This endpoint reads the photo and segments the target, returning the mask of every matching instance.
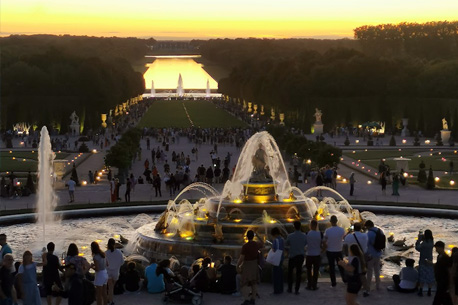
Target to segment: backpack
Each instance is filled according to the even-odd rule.
[[[84,278],[82,281],[83,287],[83,305],[90,305],[95,302],[96,298],[96,290],[94,284],[90,281]]]
[[[375,232],[375,239],[374,244],[373,246],[375,250],[380,251],[384,250],[386,247],[386,237],[382,231],[381,229],[377,228],[377,229]]]

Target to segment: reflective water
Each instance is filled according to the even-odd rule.
[[[90,243],[96,239],[104,248],[109,238],[114,237],[118,240],[120,235],[132,240],[135,230],[143,225],[157,220],[159,215],[152,215],[140,214],[136,216],[95,218],[64,220],[59,227],[59,235],[52,238],[52,241],[56,243],[56,254],[60,255],[67,248],[69,243],[73,242],[77,244],[81,253],[90,259]],[[376,225],[382,228],[388,236],[390,232],[393,232],[396,240],[406,238],[406,245],[414,245],[419,230],[431,229],[436,241],[441,240],[445,242],[447,249],[452,245],[458,245],[458,224],[456,220],[436,218],[385,215],[374,215],[372,219]],[[39,260],[41,250],[46,244],[42,242],[41,233],[42,228],[34,224],[19,224],[0,228],[0,232],[7,234],[9,243],[16,259],[20,259],[25,250],[32,250],[36,259]],[[412,249],[406,253],[388,244],[384,257],[403,254],[414,259],[418,262],[418,252]],[[400,266],[390,262],[385,262],[381,273],[386,276],[399,272]],[[129,254],[131,250],[126,246],[124,253]]]
[[[201,56],[158,56],[151,59],[151,63],[146,65],[148,69],[144,74],[146,89],[151,89],[152,81],[154,81],[154,86],[155,90],[162,90],[167,89],[175,92],[177,88],[180,72],[182,76],[183,88],[187,94],[192,89],[207,90],[207,81],[208,79],[210,89],[217,89],[219,84],[202,68],[202,64],[196,62],[194,59]]]

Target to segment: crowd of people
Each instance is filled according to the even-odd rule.
[[[243,297],[243,305],[254,304],[259,295],[257,287],[266,264],[264,251],[266,243],[270,244],[272,252],[280,255],[280,260],[275,263],[266,259],[272,266],[272,295],[284,293],[283,265],[287,265],[286,292],[300,294],[303,270],[306,269],[306,290],[319,291],[318,278],[325,257],[328,264],[331,288],[337,286],[336,266],[346,289],[345,300],[348,305],[358,304],[357,295],[363,289],[363,297],[369,297],[373,289],[381,290],[380,276],[381,258],[386,240],[383,230],[375,226],[371,220],[361,223],[355,223],[348,232],[338,225],[338,219],[334,214],[330,219],[330,226],[323,232],[319,230],[318,222],[313,219],[307,227],[307,233],[303,232],[303,225],[298,221],[294,222],[295,231],[286,236],[276,226],[270,231],[271,240],[264,241],[253,230],[247,230],[245,242],[235,265],[230,255],[215,261],[208,257],[198,259],[190,266],[181,265],[175,257],[158,261],[154,257],[144,271],[141,263],[126,259],[114,239],[108,239],[107,250],[103,251],[97,242],[92,242],[90,247],[92,255],[91,262],[81,255],[75,243],[70,244],[63,260],[56,256],[54,242],[49,242],[43,252],[41,262],[35,262],[30,251],[22,253],[22,261],[14,262],[13,252],[5,234],[0,234],[0,305],[17,305],[20,298],[25,305],[41,305],[41,297],[46,297],[47,304],[51,305],[54,298],[56,305],[60,304],[62,298],[68,298],[68,305],[78,305],[96,301],[97,305],[114,304],[114,295],[126,292],[137,292],[145,288],[149,293],[169,293],[177,287],[187,287],[193,291],[229,294]],[[407,259],[400,273],[393,275],[393,284],[387,290],[405,293],[416,293],[422,298],[426,286],[426,294],[431,297],[433,287],[437,287],[432,304],[458,304],[458,247],[453,249],[450,256],[446,253],[444,241],[435,241],[431,230],[419,231],[415,247],[420,255],[417,269],[413,259]],[[42,284],[38,286],[37,267],[42,267]],[[433,248],[438,254],[435,264],[433,257]],[[282,263],[287,257],[287,264]]]

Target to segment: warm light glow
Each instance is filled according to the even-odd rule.
[[[355,152],[357,151],[352,151],[353,154],[357,153]]]
[[[437,182],[441,180],[440,179],[439,177],[435,177],[435,181]]]
[[[154,89],[167,89],[176,90],[180,73],[182,75],[183,87],[185,90],[196,89],[207,89],[207,80],[209,80],[210,88],[215,90],[218,89],[218,83],[202,68],[202,64],[197,63],[193,58],[186,57],[166,58],[159,56],[154,59],[152,57],[151,63],[146,65],[149,69],[144,73],[145,85],[147,90],[151,90],[152,81],[154,81]]]
[[[449,182],[451,186],[454,186],[455,185],[455,181],[454,180],[450,180],[450,182]]]
[[[454,249],[452,248],[456,247],[456,245],[451,244],[447,246],[449,247],[448,248]]]
[[[97,151],[98,150],[94,149],[93,148],[92,153],[97,153]]]
[[[86,186],[87,185],[87,181],[85,180],[83,180],[82,183],[83,186]]]
[[[434,1],[430,0],[416,2],[388,0],[384,2],[349,2],[332,0],[325,2],[293,1],[289,2],[272,2],[261,6],[261,2],[236,0],[216,3],[205,0],[170,2],[135,0],[124,2],[111,2],[107,0],[92,1],[84,0],[77,2],[41,0],[2,1],[2,33],[39,33],[108,36],[134,36],[153,37],[157,39],[186,38],[198,38],[205,39],[223,37],[246,37],[269,38],[312,37],[330,35],[334,38],[353,37],[353,29],[364,24],[395,23],[404,21],[411,22],[424,22],[434,20],[456,20],[457,3],[453,0]]]
[[[430,144],[430,140],[425,140],[425,144]]]
[[[272,224],[277,223],[275,222],[277,221],[273,220],[268,221]]]
[[[368,180],[367,183],[367,184],[371,185],[369,184],[372,184],[372,181]]]
[[[389,235],[392,236],[394,235],[394,232],[390,232]]]
[[[242,200],[240,199],[237,199],[233,200],[233,202],[239,204],[237,203],[242,203]]]
[[[167,237],[171,237],[176,234],[170,232],[165,234]]]
[[[27,160],[25,159],[21,160],[24,162]]]
[[[355,143],[358,144],[359,142],[359,140],[355,140]]]
[[[403,173],[403,175],[406,179],[408,177],[408,173],[404,172],[406,173]]]
[[[10,149],[9,153],[11,154],[12,152]]]
[[[78,253],[78,256],[83,257],[84,255],[84,253]]]
[[[337,175],[337,177],[336,178],[340,180],[342,177],[341,175]]]
[[[234,222],[238,223],[242,221],[242,219],[234,219]]]
[[[89,247],[87,246],[82,246],[81,249],[83,250],[85,250]]]
[[[345,178],[341,181],[346,182],[347,182],[347,178],[346,180]]]
[[[403,144],[406,144],[407,142],[406,138],[405,140],[404,138],[402,141]]]
[[[101,179],[100,176],[97,176],[96,179],[98,181],[102,180]]]
[[[15,160],[17,158],[13,157],[12,156],[12,160]]]
[[[311,159],[309,159],[305,162],[308,164],[311,164]]]
[[[113,237],[117,239],[121,238],[120,237],[120,235],[119,234],[115,234]]]
[[[94,241],[100,244],[102,241],[101,239],[97,239]]]

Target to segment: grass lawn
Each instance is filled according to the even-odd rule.
[[[449,164],[450,160],[453,160],[456,169],[458,165],[458,157],[446,158],[446,162],[442,161],[440,156],[432,156],[426,157],[424,156],[420,158],[417,156],[405,156],[411,159],[409,162],[409,170],[419,170],[419,164],[423,161],[427,167],[424,169],[428,170],[431,165],[434,171],[449,171]],[[361,160],[361,162],[373,167],[377,169],[381,160]],[[389,168],[396,169],[396,162],[392,160],[386,160],[385,163],[391,167]]]
[[[183,104],[185,105],[191,120],[195,125],[203,128],[214,127],[234,127],[247,126],[244,122],[240,121],[225,111],[215,107],[215,105],[207,101],[179,101],[174,100],[170,101],[155,101],[138,125],[139,128],[148,127],[160,128],[163,127],[190,127],[191,124],[186,114]]]
[[[12,171],[17,172],[29,172],[27,171],[35,172],[37,171],[38,159],[38,151],[31,152],[33,151],[14,151],[13,149],[12,153],[5,151],[0,152],[0,172]],[[67,153],[56,153],[56,159],[64,159],[70,155]]]
[[[369,151],[359,150],[355,150],[355,154],[351,151],[347,151],[343,152],[343,155],[358,160],[376,160],[380,161],[380,159],[385,158],[394,158],[402,156],[405,157],[409,157],[415,155],[422,152],[428,151],[428,149],[408,150],[403,150],[399,151],[398,149],[394,150],[368,150]]]
[[[155,101],[150,107],[137,126],[141,128],[146,127],[152,127],[156,128],[169,127],[190,127],[191,125],[187,117],[182,104],[182,101]]]
[[[206,101],[186,101],[185,104],[188,112],[195,126],[204,128],[219,127],[225,128],[232,127],[246,127],[247,125],[243,122],[239,120],[222,109],[216,107],[213,103]]]

